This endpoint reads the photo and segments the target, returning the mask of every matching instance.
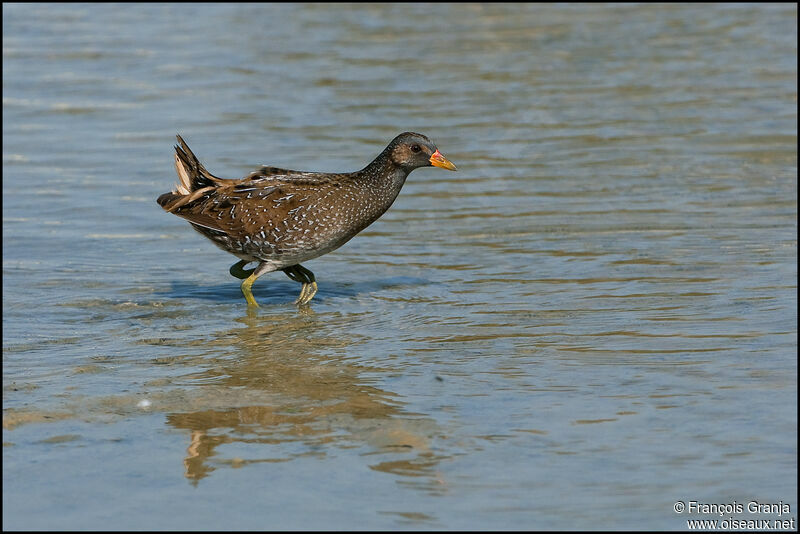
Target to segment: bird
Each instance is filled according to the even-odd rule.
[[[179,181],[173,191],[160,195],[156,201],[164,210],[188,221],[192,227],[219,247],[241,259],[229,268],[230,275],[242,280],[241,290],[249,307],[259,307],[250,289],[257,278],[280,269],[291,279],[303,285],[295,303],[299,306],[306,306],[318,291],[315,274],[301,264],[336,250],[383,215],[395,201],[409,174],[417,168],[431,166],[456,171],[457,167],[445,157],[428,137],[419,133],[405,132],[395,137],[380,154],[361,170],[348,173],[309,172],[262,166],[240,179],[223,179],[208,172],[180,135],[176,136],[174,162]],[[244,267],[257,261],[253,269]]]

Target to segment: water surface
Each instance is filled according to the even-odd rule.
[[[3,527],[10,529],[685,529],[688,515],[673,512],[675,501],[789,503],[797,516],[797,13],[795,5],[172,5],[3,5]],[[413,172],[391,211],[340,250],[306,264],[317,276],[320,291],[305,311],[292,306],[300,287],[279,272],[262,277],[253,287],[261,309],[248,315],[238,284],[226,271],[235,260],[154,203],[175,181],[171,150],[175,133],[181,133],[212,173],[235,179],[262,164],[336,172],[360,169],[399,132],[425,132],[459,168],[458,174],[425,168]]]

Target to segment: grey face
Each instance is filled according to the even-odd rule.
[[[424,135],[408,132],[397,136],[391,143],[391,159],[394,164],[405,169],[412,170],[420,167],[431,166],[430,158],[437,150],[436,146]]]

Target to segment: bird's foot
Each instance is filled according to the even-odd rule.
[[[304,283],[301,290],[300,295],[294,303],[299,306],[304,306],[308,304],[317,292],[317,283],[313,281],[309,283]]]

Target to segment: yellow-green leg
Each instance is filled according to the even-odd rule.
[[[254,281],[258,278],[253,274],[252,274],[244,280],[241,285],[241,289],[248,304],[250,306],[258,307],[258,305],[254,298],[252,294],[251,287]]]
[[[253,297],[251,287],[257,278],[264,274],[276,270],[269,263],[261,262],[255,269],[249,270],[245,270],[241,267],[248,262],[243,260],[231,267],[230,272],[235,276],[239,277],[235,272],[239,274],[244,274],[251,273],[244,280],[241,285],[242,292],[249,306],[258,307],[257,303]]]
[[[305,268],[302,265],[298,264],[293,266],[283,269],[284,273],[293,280],[303,284],[299,297],[294,303],[301,306],[308,304],[317,292],[317,286],[313,272]]]
[[[294,267],[299,271],[302,272],[306,280],[301,290],[301,293],[296,302],[300,306],[308,304],[317,292],[317,286],[313,272],[303,267],[303,266],[299,264]]]
[[[309,283],[303,284],[300,295],[294,303],[301,306],[308,304],[318,291],[317,283],[313,281]]]

